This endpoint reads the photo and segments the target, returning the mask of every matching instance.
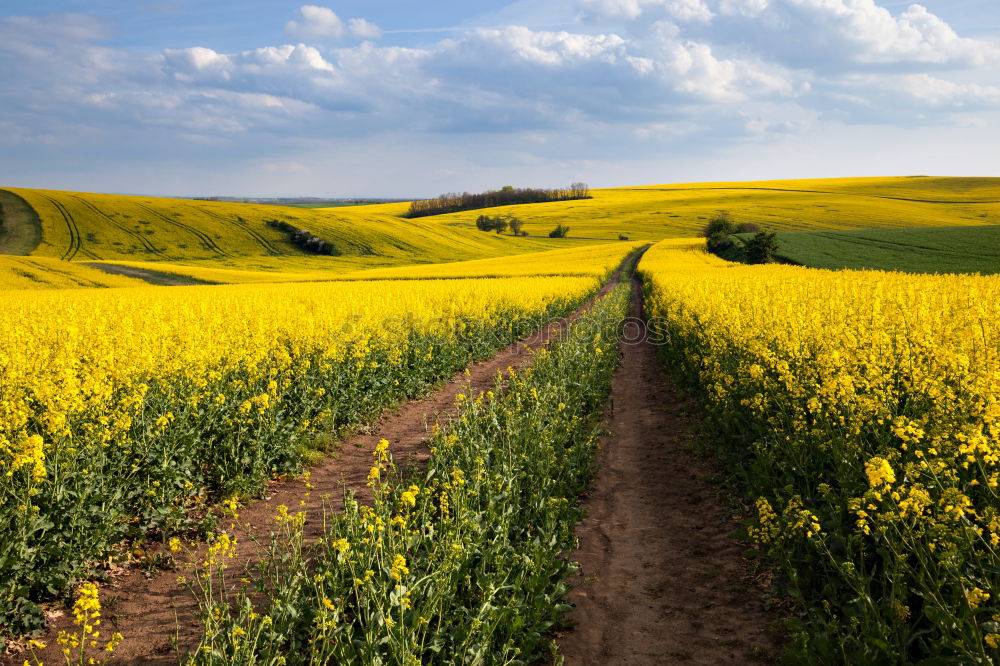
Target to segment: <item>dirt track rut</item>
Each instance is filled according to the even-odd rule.
[[[769,662],[778,649],[772,627],[778,618],[762,610],[762,591],[750,583],[742,553],[746,546],[729,534],[736,527],[717,500],[717,488],[708,479],[714,474],[711,463],[688,452],[694,408],[667,384],[654,345],[647,341],[637,344],[622,344],[623,362],[613,380],[612,399],[598,461],[599,472],[586,503],[589,515],[577,529],[581,548],[572,556],[582,564],[570,601],[575,607],[569,618],[577,626],[558,638],[567,666],[648,666],[664,664],[744,664]],[[633,280],[632,313],[635,322],[641,321],[641,290],[637,278]]]

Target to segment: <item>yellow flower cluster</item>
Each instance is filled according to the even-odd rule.
[[[87,583],[82,586],[72,609],[74,623],[78,628],[75,632],[59,631],[56,641],[62,648],[63,654],[68,664],[72,663],[71,659],[77,663],[98,664],[103,663],[95,657],[87,657],[88,650],[93,649],[101,650],[110,656],[123,640],[122,634],[115,632],[102,646],[100,642],[101,633],[98,628],[101,623],[101,606],[97,586],[92,583]],[[44,644],[36,642],[35,646],[44,648]]]
[[[891,484],[895,482],[895,474],[889,462],[884,458],[878,456],[874,457],[865,464],[865,472],[871,486],[876,488]]]
[[[15,454],[6,475],[10,478],[18,468],[30,465],[32,479],[37,482],[45,478],[47,474],[45,466],[44,441],[41,436],[36,434],[26,437],[20,451]]]

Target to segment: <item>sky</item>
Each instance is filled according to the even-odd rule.
[[[425,197],[504,186],[560,187],[579,180],[596,187],[678,182],[887,175],[1000,175],[1000,3],[994,0],[710,0],[344,0],[314,4],[272,0],[6,0],[0,6],[0,186],[185,196]]]

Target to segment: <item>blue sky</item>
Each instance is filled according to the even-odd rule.
[[[504,185],[557,186],[580,180],[598,186],[712,180],[869,175],[1000,175],[1000,8],[994,0],[927,0],[921,4],[891,0],[535,0],[507,1],[351,0],[312,4],[279,0],[7,0],[0,13],[0,185],[175,195],[425,196]]]

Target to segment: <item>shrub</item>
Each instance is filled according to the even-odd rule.
[[[498,234],[510,228],[514,236],[522,235],[521,230],[523,226],[523,221],[519,218],[508,215],[493,216],[481,215],[476,219],[476,228],[482,231],[496,231]]]
[[[737,226],[729,212],[724,210],[720,210],[710,218],[708,222],[702,231],[702,236],[706,238],[710,238],[721,235],[726,236],[736,233]]]
[[[333,244],[314,236],[307,230],[299,229],[288,223],[283,221],[273,220],[267,220],[266,224],[270,227],[288,234],[289,241],[304,251],[316,254],[332,256],[339,256],[340,253]]]
[[[707,238],[707,247],[710,252],[718,252],[727,249],[733,245],[733,242],[729,234],[719,233],[714,233]]]
[[[619,233],[617,238],[621,241],[628,241],[629,237],[623,233]]]
[[[764,230],[757,224],[750,222],[742,222],[736,225],[734,233],[740,234],[741,233],[758,233]]]
[[[550,238],[565,238],[570,230],[569,226],[565,226],[560,223],[557,227],[550,232],[549,235]]]
[[[767,232],[761,231],[754,235],[745,245],[745,251],[748,262],[752,264],[760,264],[767,263],[773,260],[773,256],[780,246],[774,232]]]

